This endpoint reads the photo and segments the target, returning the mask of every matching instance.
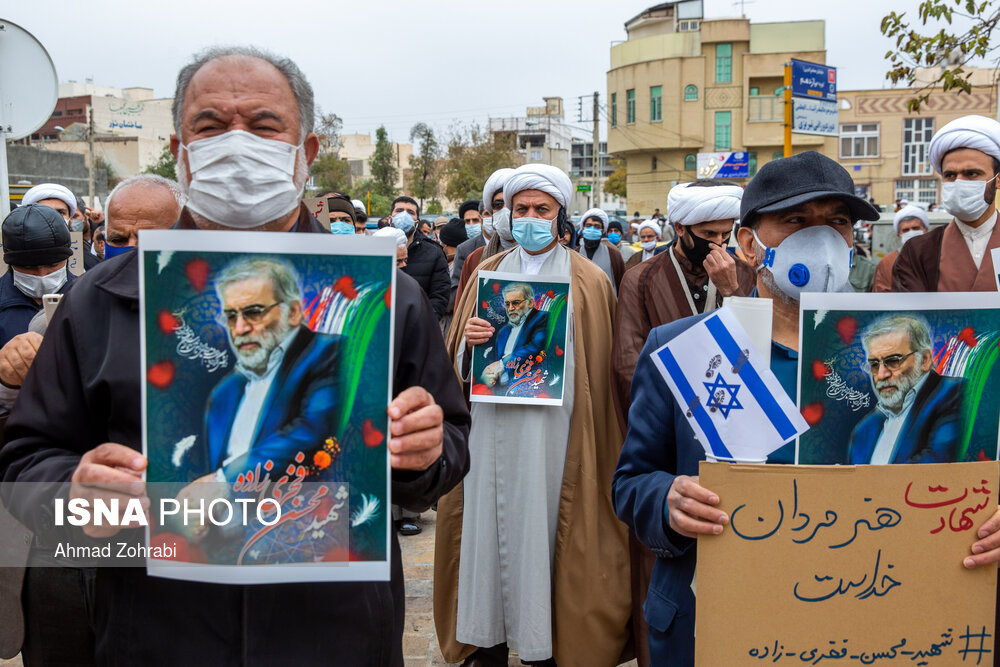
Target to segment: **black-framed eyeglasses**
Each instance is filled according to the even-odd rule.
[[[230,309],[224,310],[222,314],[227,325],[231,327],[235,325],[239,317],[242,317],[244,321],[250,324],[259,324],[263,319],[272,309],[280,304],[280,302],[276,302],[266,306],[256,304],[240,309]]]
[[[510,308],[512,307],[516,308],[521,306],[527,299],[521,299],[519,300],[505,300],[504,303],[506,308]]]
[[[916,350],[907,354],[898,354],[890,355],[882,359],[873,358],[866,361],[862,364],[862,369],[874,376],[878,373],[881,366],[892,372],[898,371],[905,360],[916,353]]]

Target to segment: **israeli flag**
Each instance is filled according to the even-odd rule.
[[[749,336],[729,308],[723,307],[691,327],[651,354],[653,360],[709,456],[716,459],[759,462],[766,460],[766,456],[806,431],[809,427],[760,354],[754,347]]]

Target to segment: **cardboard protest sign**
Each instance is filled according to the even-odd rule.
[[[834,294],[804,293],[800,311],[799,406],[811,429],[799,438],[796,461],[802,464],[861,464],[912,463],[996,460],[1000,411],[1000,297],[997,293],[883,294]]]
[[[70,231],[72,255],[67,259],[67,267],[70,274],[77,277],[81,276],[85,271],[83,255],[84,250],[83,233],[76,231]]]
[[[690,327],[650,355],[678,403],[687,408],[685,416],[710,457],[745,461],[764,461],[768,455],[807,429],[807,425],[771,370],[762,360],[751,339],[728,307],[723,307]]]
[[[566,355],[571,353],[567,341],[567,326],[570,308],[570,284],[568,278],[529,276],[509,273],[482,271],[477,274],[477,317],[488,321],[496,328],[493,338],[487,343],[473,347],[471,401],[528,405],[562,405]]]
[[[149,559],[150,574],[196,580],[245,583],[328,580],[389,580],[389,472],[387,407],[391,397],[395,244],[387,239],[235,232],[142,231],[139,245],[143,388],[143,448],[148,458],[147,487],[178,500],[203,498],[214,481],[228,498],[271,501],[265,514],[220,526],[189,526],[178,520],[149,527],[150,542],[179,544],[174,562]]]
[[[326,226],[329,227],[329,214],[327,198],[311,197],[309,198],[303,198],[303,202],[312,215],[321,223]]]
[[[950,464],[869,466],[748,466],[702,462],[699,483],[717,493],[730,522],[719,536],[700,536],[697,547],[696,659],[698,665],[817,664],[840,659],[845,664],[933,665],[992,664],[995,647],[994,624],[997,578],[996,564],[970,570],[963,566],[980,526],[997,510],[998,466],[995,462]]]

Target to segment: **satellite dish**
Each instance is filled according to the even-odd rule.
[[[55,107],[58,97],[58,81],[55,68],[47,51],[33,35],[16,24],[0,19],[0,133],[8,140],[21,139],[35,132],[47,121]]]

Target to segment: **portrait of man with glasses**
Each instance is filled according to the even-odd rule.
[[[938,375],[933,368],[933,352],[930,332],[924,321],[909,315],[892,315],[875,321],[861,336],[865,357],[862,367],[868,375],[877,401],[872,411],[857,424],[852,434],[848,451],[850,464],[870,464],[948,462],[957,461],[962,430],[961,415],[965,379]]]
[[[490,387],[507,385],[516,374],[517,368],[529,360],[538,358],[545,349],[547,341],[548,321],[548,313],[535,309],[534,292],[531,285],[524,283],[512,283],[505,286],[502,292],[508,323],[497,330],[487,355],[489,363],[482,373],[482,381]]]
[[[255,258],[239,261],[226,267],[214,281],[221,309],[218,322],[226,332],[235,360],[234,370],[223,377],[211,393],[206,411],[207,475],[223,475],[227,481],[272,460],[274,470],[283,469],[300,451],[307,455],[334,432],[339,413],[338,336],[313,332],[303,322],[302,291],[299,278],[291,266],[273,259]]]

